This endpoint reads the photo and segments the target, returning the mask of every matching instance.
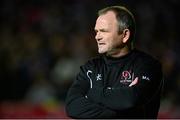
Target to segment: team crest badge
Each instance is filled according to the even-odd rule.
[[[126,71],[128,70],[124,71],[121,73],[120,82],[120,83],[124,84],[128,84],[132,82],[134,77],[134,73],[133,73],[130,71]]]

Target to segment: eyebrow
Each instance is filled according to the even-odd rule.
[[[110,30],[103,28],[98,30],[101,31],[102,32],[106,32]],[[97,29],[96,29],[93,30],[96,32],[98,31]]]

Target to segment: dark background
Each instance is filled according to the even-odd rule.
[[[165,83],[159,118],[180,118],[180,91],[180,67],[179,40],[180,36],[178,30],[180,26],[178,8],[179,7],[178,0],[1,0],[0,5],[0,25],[0,84],[0,118],[67,118],[67,117],[64,111],[64,101],[67,90],[75,77],[80,65],[84,64],[88,59],[97,55],[97,48],[94,36],[94,26],[97,15],[97,11],[102,8],[109,5],[124,5],[132,11],[135,16],[137,24],[136,47],[152,55],[161,61],[163,68]]]

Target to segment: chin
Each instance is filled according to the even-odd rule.
[[[106,51],[102,51],[98,50],[98,53],[101,54],[106,53]]]

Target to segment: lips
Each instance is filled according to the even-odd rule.
[[[105,43],[98,43],[98,45],[105,45]]]

